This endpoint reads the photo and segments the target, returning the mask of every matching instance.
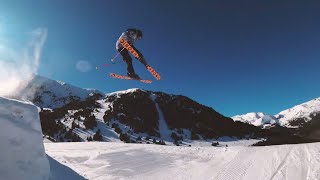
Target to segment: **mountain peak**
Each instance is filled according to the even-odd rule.
[[[278,121],[274,116],[265,114],[266,113],[260,112],[251,112],[246,114],[234,116],[231,118],[235,121],[239,121],[243,122],[257,126],[263,126],[278,123]]]
[[[37,106],[41,107],[52,108],[56,108],[61,107],[75,100],[83,100],[90,96],[94,94],[102,94],[101,92],[93,89],[88,90],[71,85],[61,81],[54,80],[38,75],[32,75],[31,79],[27,83],[24,88],[20,89],[18,94],[16,98],[19,99],[28,100],[34,102]]]
[[[319,97],[306,102],[295,106],[286,110],[282,111],[275,116],[280,120],[281,125],[287,125],[291,122],[290,121],[300,118],[304,118],[307,121],[311,119],[310,116],[312,114],[318,112],[320,112],[320,97]]]
[[[282,126],[293,128],[294,128],[298,127],[296,125],[292,125],[292,122],[298,119],[305,119],[302,121],[307,122],[312,119],[310,115],[318,113],[320,112],[320,96],[319,98],[315,98],[311,100],[288,109],[284,110],[279,113],[275,115],[268,115],[264,113],[260,112],[255,113],[255,112],[248,113],[246,114],[233,116],[232,119],[235,121],[239,121],[244,122],[258,126],[264,125],[265,123],[270,124],[276,123]]]

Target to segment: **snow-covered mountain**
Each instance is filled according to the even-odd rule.
[[[104,141],[142,142],[146,143],[169,144],[185,144],[187,145],[196,141],[211,141],[226,137],[231,137],[240,139],[245,138],[257,138],[274,136],[274,134],[254,126],[272,127],[276,124],[280,124],[279,120],[274,116],[270,116],[263,113],[253,113],[242,116],[237,116],[238,122],[233,120],[220,114],[213,109],[200,104],[185,96],[168,94],[161,92],[153,92],[140,89],[131,89],[105,94],[95,90],[89,90],[80,88],[61,82],[38,76],[34,76],[30,82],[19,93],[21,99],[28,99],[41,108],[40,116],[43,133],[55,141],[89,141],[93,140]],[[310,142],[310,140],[303,140],[293,142]],[[280,134],[284,137],[289,134]],[[318,133],[314,132],[312,137]],[[284,142],[277,142],[278,145]],[[313,107],[317,103],[312,103]]]
[[[286,110],[282,111],[279,113],[275,115],[268,115],[264,113],[261,112],[257,113],[249,113],[242,115],[233,116],[232,119],[236,121],[239,121],[255,125],[255,126],[259,126],[266,127],[272,125],[279,125],[284,127],[293,128],[297,128],[301,127],[313,119],[313,117],[320,113],[320,98],[316,98],[314,99],[309,101],[295,106]]]
[[[75,102],[57,109],[49,110],[44,109],[40,112],[40,116],[44,133],[57,141],[85,141],[89,140],[112,141],[119,141],[119,139],[126,142],[147,142],[165,144],[163,143],[186,144],[192,141],[200,140],[205,141],[209,139],[217,139],[227,136],[237,138],[255,138],[262,137],[264,132],[260,128],[240,122],[235,122],[231,119],[224,116],[210,108],[200,104],[184,96],[178,95],[172,95],[160,92],[155,92],[139,89],[130,89],[128,90],[115,92],[107,94],[104,96],[95,95],[88,98],[84,101]]]
[[[29,100],[38,106],[42,108],[40,115],[42,126],[45,134],[59,141],[73,141],[86,140],[93,137],[99,129],[105,141],[112,141],[122,139],[128,140],[129,135],[135,139],[146,138],[156,138],[160,140],[175,142],[187,139],[197,140],[217,138],[225,136],[232,136],[242,138],[246,136],[256,135],[260,133],[258,128],[242,123],[238,124],[234,123],[232,119],[225,117],[211,108],[202,105],[184,96],[176,95],[172,95],[160,92],[154,92],[138,89],[132,89],[105,94],[95,90],[88,90],[73,86],[63,82],[49,79],[35,74],[23,87],[15,97],[17,99]],[[236,128],[241,126],[246,126],[242,128]]]
[[[319,113],[320,113],[320,97],[309,101],[293,107],[283,111],[274,116],[278,119],[279,119],[280,125],[284,126],[293,127],[298,127],[298,125],[293,125],[295,124],[294,122],[298,119],[304,119],[305,122],[308,122],[312,120],[312,117]]]
[[[90,96],[94,94],[103,94],[96,90],[85,89],[81,88],[59,81],[53,80],[37,75],[33,75],[27,84],[23,85],[23,88],[18,91],[14,98],[32,101],[36,106],[47,108],[58,108],[63,106],[73,101],[79,101],[84,100]]]
[[[253,112],[254,113],[249,113],[242,115],[233,116],[232,119],[236,121],[239,121],[250,124],[257,126],[265,126],[274,124],[278,124],[278,118],[277,120],[274,116],[268,115],[262,112],[255,113]]]

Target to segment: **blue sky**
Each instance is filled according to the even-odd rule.
[[[320,64],[320,20],[320,4],[316,1],[285,1],[281,0],[261,1],[214,1],[208,0],[198,1],[180,0],[174,1],[164,0],[160,1],[140,0],[133,1],[99,0],[78,0],[56,1],[31,0],[26,1],[7,0],[0,2],[0,39],[7,39],[3,43],[13,43],[17,44],[24,39],[21,34],[39,28],[45,28],[47,32],[47,37],[42,49],[41,58],[38,74],[54,79],[63,81],[80,87],[97,89],[106,93],[131,88],[138,88],[188,96],[202,104],[209,106],[226,116],[230,116],[255,111],[261,111],[273,114],[297,104],[320,96],[319,70]],[[156,81],[138,61],[134,60],[134,67],[139,75],[147,79],[155,80],[153,84],[146,84],[134,81],[112,79],[107,75],[112,72],[122,74],[126,74],[126,65],[121,63],[98,70],[94,70],[96,66],[110,62],[111,58],[116,54],[115,43],[120,34],[129,27],[136,27],[142,29],[144,33],[144,38],[136,43],[136,47],[143,53],[150,65],[154,67],[162,76],[162,81]],[[92,68],[85,72],[79,71],[75,65],[80,61],[89,62]]]

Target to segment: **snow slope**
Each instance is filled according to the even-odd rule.
[[[96,180],[121,179],[194,179],[231,180],[235,179],[240,180],[283,180],[320,179],[320,143],[258,147],[232,146],[234,147],[195,147],[167,146],[144,144],[129,144],[110,142],[93,142],[89,143],[45,143],[46,152],[57,161],[69,167],[83,176],[89,179]]]
[[[238,115],[231,117],[234,121],[239,121],[251,124],[257,126],[263,126],[273,124],[277,124],[282,126],[294,128],[293,126],[290,126],[290,122],[295,120],[296,119],[300,118],[304,118],[307,123],[310,119],[311,120],[310,116],[315,113],[319,113],[320,111],[320,98],[316,98],[314,99],[309,101],[295,106],[286,110],[282,111],[279,113],[275,115],[268,115],[264,113],[260,112],[256,113],[254,112],[241,115]]]
[[[159,130],[161,139],[168,142],[172,141],[172,138],[170,137],[172,132],[171,131],[168,127],[168,126],[165,119],[164,120],[164,116],[158,104],[155,99],[158,97],[154,94],[153,93],[150,97],[153,101],[154,102],[156,107],[159,114]]]
[[[0,155],[0,179],[12,180],[25,179],[41,180],[48,179],[50,170],[49,167],[49,163],[46,156],[42,140],[42,132],[39,118],[38,109],[33,105],[0,97],[0,125],[1,129],[0,134],[0,142],[1,146]]]

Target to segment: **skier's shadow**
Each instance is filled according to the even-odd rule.
[[[50,166],[50,176],[49,180],[59,180],[63,179],[74,180],[86,180],[86,178],[85,178],[70,168],[62,164],[54,159],[48,155],[47,154],[47,158],[49,162]]]

